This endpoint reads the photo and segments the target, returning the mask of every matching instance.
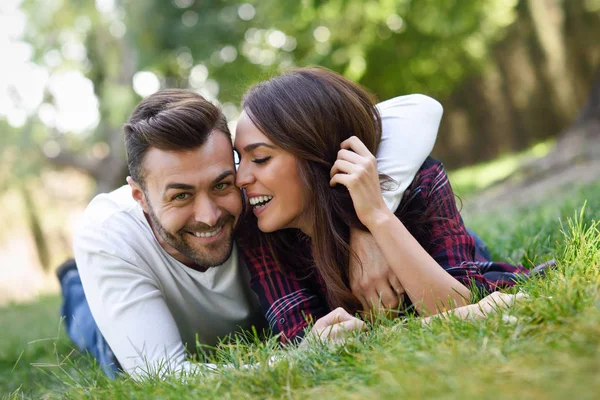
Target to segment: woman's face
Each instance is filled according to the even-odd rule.
[[[237,124],[234,147],[240,157],[240,161],[236,177],[236,185],[246,191],[252,209],[257,218],[259,229],[264,232],[272,232],[280,229],[291,228],[297,228],[310,236],[310,226],[305,220],[305,209],[308,202],[303,182],[300,176],[295,156],[277,146],[260,131],[244,111],[241,115]]]

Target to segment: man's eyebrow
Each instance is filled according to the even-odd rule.
[[[276,149],[276,147],[270,144],[263,142],[256,142],[258,143],[253,143],[246,146],[242,149],[246,152],[249,152],[257,148],[262,146],[267,147],[272,149]]]
[[[193,190],[195,187],[192,185],[181,183],[171,183],[167,184],[163,192],[166,192],[171,189],[189,190]]]
[[[197,187],[189,184],[179,183],[168,183],[162,193],[166,194],[167,191],[172,189],[185,190],[193,190]],[[233,170],[225,170],[218,176],[213,180],[212,185],[217,183],[230,176],[235,174]]]
[[[189,185],[186,183],[170,183],[166,186],[165,187],[165,192],[170,189],[175,189],[190,190],[194,189],[194,186],[193,185]]]
[[[226,170],[228,171],[223,171],[218,177],[213,180],[213,185],[218,183],[224,179],[235,174],[233,170]]]

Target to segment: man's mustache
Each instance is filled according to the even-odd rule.
[[[222,217],[212,226],[203,223],[199,223],[194,225],[193,226],[189,225],[184,228],[185,231],[198,232],[200,233],[205,232],[209,232],[222,227],[229,223],[233,223],[235,221],[235,217],[231,214]]]

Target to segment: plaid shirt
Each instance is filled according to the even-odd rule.
[[[434,210],[435,215],[426,222],[426,229],[422,230],[420,235],[412,234],[437,263],[456,279],[479,294],[489,293],[501,288],[513,285],[516,280],[516,274],[525,274],[529,271],[524,267],[498,262],[490,262],[478,254],[473,237],[467,231],[456,205],[454,194],[445,171],[441,163],[429,157],[420,169],[412,185],[405,193],[401,207],[417,215],[428,210]],[[292,272],[282,272],[268,252],[260,248],[251,248],[241,245],[242,253],[250,273],[252,287],[258,296],[262,310],[270,326],[275,334],[280,334],[282,342],[302,338],[309,319],[315,321],[330,311],[326,299],[326,288],[322,279],[315,269],[308,277],[300,279]],[[310,255],[310,239],[299,234],[297,254],[290,256]],[[407,229],[413,233],[408,224]]]

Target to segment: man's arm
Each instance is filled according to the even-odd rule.
[[[138,266],[141,261],[133,251],[117,238],[117,232],[107,233],[100,227],[92,230],[88,227],[77,232],[74,243],[75,255],[85,293],[92,313],[99,328],[124,370],[132,376],[137,377],[174,372],[194,372],[195,366],[185,360],[185,350],[176,324],[164,300],[158,284],[152,274]]]
[[[392,178],[398,185],[393,184],[391,188],[383,193],[384,200],[391,211],[395,211],[400,203],[405,190],[413,180],[417,172],[434,147],[443,111],[441,104],[431,97],[419,94],[400,96],[378,104],[377,107],[381,115],[383,128],[381,142],[376,153],[378,172]]]
[[[389,190],[383,192],[384,201],[390,210],[395,211],[400,203],[405,190],[413,180],[417,172],[433,148],[443,112],[441,104],[430,97],[418,94],[395,97],[377,105],[382,119],[382,138],[376,156],[379,173],[389,176],[393,181]],[[351,235],[350,247],[357,258],[351,256],[349,273],[350,279],[350,286],[354,294],[362,303],[364,310],[372,309],[377,310],[380,306],[385,309],[397,308],[404,290],[370,234],[353,229]]]

